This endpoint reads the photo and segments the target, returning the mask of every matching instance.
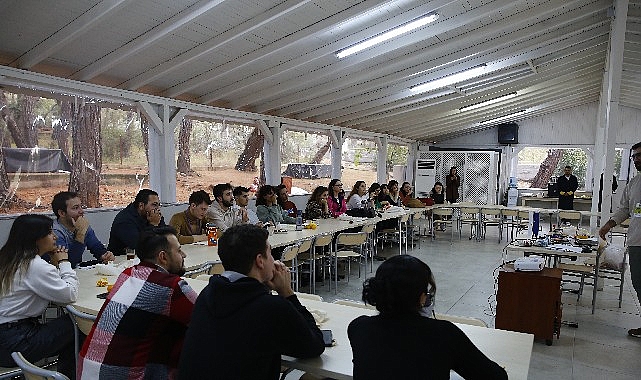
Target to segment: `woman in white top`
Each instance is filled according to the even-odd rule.
[[[68,259],[67,249],[55,246],[56,236],[52,230],[52,219],[43,215],[28,214],[19,216],[13,223],[6,243],[0,250],[0,366],[11,367],[16,365],[10,356],[12,352],[20,351],[30,362],[35,362],[47,357],[58,355],[58,371],[73,379],[75,378],[74,339],[73,323],[68,314],[43,324],[38,319],[51,302],[63,304],[75,302],[78,295],[78,279]],[[50,256],[51,264],[40,257],[47,252]]]
[[[366,208],[369,200],[366,183],[363,181],[357,181],[354,186],[347,198],[347,210],[355,209],[360,208]]]

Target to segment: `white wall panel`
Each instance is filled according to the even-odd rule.
[[[595,144],[595,130],[597,110],[597,102],[588,105],[577,107],[543,116],[515,122],[519,125],[519,143],[514,146],[552,146],[575,147]],[[617,147],[626,147],[635,143],[641,141],[641,133],[639,132],[641,124],[641,110],[627,107],[621,107],[621,124],[617,128]],[[484,148],[501,146],[497,143],[497,131],[495,127],[491,129],[453,139],[437,144],[441,147],[458,147],[462,146]]]

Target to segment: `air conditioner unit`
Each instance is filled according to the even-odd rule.
[[[416,172],[414,188],[415,190],[415,196],[418,198],[425,198],[429,196],[429,193],[434,185],[436,178],[436,159],[418,159],[416,162]]]

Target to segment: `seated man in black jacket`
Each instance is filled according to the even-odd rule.
[[[283,264],[273,259],[266,229],[247,224],[230,227],[221,237],[218,244],[218,252],[226,272],[212,277],[197,299],[185,339],[179,365],[179,379],[279,379],[281,354],[302,358],[319,356],[324,350],[323,337],[313,317],[305,307],[301,305],[291,287],[291,275]],[[270,290],[275,290],[279,295],[272,295]]]
[[[127,248],[135,249],[138,242],[140,233],[147,228],[162,226],[166,226],[160,210],[160,200],[157,192],[149,189],[142,189],[136,195],[135,200],[117,214],[113,221],[110,233],[108,248],[115,255],[124,255]]]

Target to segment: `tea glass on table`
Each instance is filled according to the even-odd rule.
[[[127,248],[125,249],[126,255],[126,259],[128,260],[132,260],[136,257],[135,250],[136,249]]]

